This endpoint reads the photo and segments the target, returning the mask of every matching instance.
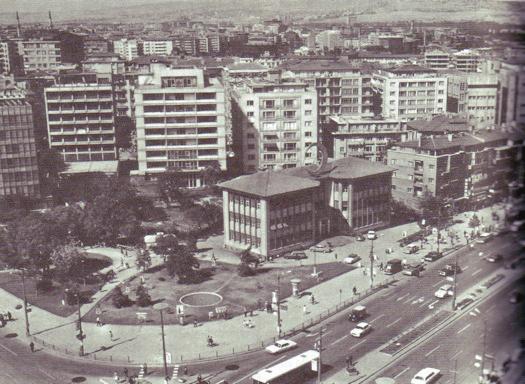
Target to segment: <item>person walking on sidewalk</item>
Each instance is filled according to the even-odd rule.
[[[31,352],[34,353],[35,351],[35,345],[33,341],[31,341],[29,345]]]
[[[357,289],[355,285],[352,290],[354,295],[358,294],[357,293]]]
[[[97,327],[101,327],[102,325],[101,321],[99,316],[97,316],[96,321],[96,325]]]
[[[311,303],[312,305],[315,304],[315,298],[313,294],[311,296]]]
[[[112,330],[109,330],[108,332],[110,339],[110,341],[113,341],[114,340],[114,336]]]
[[[303,306],[303,313],[305,316],[307,312],[307,308],[305,303]]]

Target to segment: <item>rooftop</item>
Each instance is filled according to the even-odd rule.
[[[282,69],[293,71],[357,71],[361,68],[355,65],[348,62],[341,61],[327,60],[302,60],[300,61],[289,61],[282,64]]]
[[[484,143],[495,142],[507,139],[509,135],[500,131],[481,131],[474,134],[468,133],[456,136],[451,136],[447,135],[426,137],[421,138],[421,140],[411,141],[397,144],[400,147],[413,148],[417,148],[425,150],[438,150],[457,147],[462,148],[477,145]]]
[[[306,178],[287,175],[281,172],[276,172],[270,170],[263,171],[248,175],[244,175],[228,181],[218,184],[224,189],[247,193],[261,197],[267,197],[289,193],[306,189],[318,187],[321,184],[317,181]]]
[[[407,127],[415,130],[421,132],[432,133],[461,132],[465,132],[469,131],[469,127],[466,120],[460,119],[449,118],[445,116],[438,116],[431,120],[419,120],[411,121],[407,122]]]
[[[62,173],[69,174],[89,173],[98,172],[108,174],[116,174],[118,169],[118,161],[116,160],[114,161],[103,161],[81,162],[74,162],[68,163],[68,169]]]
[[[234,71],[234,72],[241,71],[250,71],[265,72],[269,70],[268,68],[258,63],[234,63],[236,64],[231,64],[227,66],[227,70],[231,72]]]

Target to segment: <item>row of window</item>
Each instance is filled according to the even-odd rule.
[[[161,135],[165,136],[178,135],[202,135],[217,134],[217,127],[198,127],[196,128],[149,128],[145,129],[145,135],[148,136]]]
[[[144,121],[146,125],[151,124],[181,124],[196,123],[213,122],[217,122],[217,116],[216,115],[212,116],[200,116],[194,117],[196,116],[186,117],[144,117]]]
[[[77,114],[51,115],[47,115],[48,121],[54,121],[52,122],[61,121],[83,121],[90,120],[94,121],[105,120],[113,120],[113,114],[103,113],[97,114],[93,114],[79,113]]]
[[[145,113],[161,113],[182,112],[191,112],[212,111],[216,111],[218,105],[214,104],[202,104],[200,105],[155,105],[149,106],[147,105],[143,107]]]
[[[291,122],[264,122],[260,125],[263,131],[288,130],[296,130],[300,128],[300,126],[299,122],[295,121]],[[311,128],[312,126],[312,121],[304,121],[303,124],[304,128]]]
[[[178,101],[187,100],[211,100],[216,98],[216,93],[208,92],[199,92],[195,93],[147,93],[143,94],[143,100],[147,101],[168,100],[166,101],[174,100]]]
[[[36,166],[37,164],[36,154],[35,152],[35,156],[27,157],[20,157],[14,158],[0,159],[0,170],[4,170],[10,168],[23,167]]]
[[[67,101],[78,101],[82,102],[86,99],[112,99],[112,91],[91,90],[67,92],[56,91],[56,92],[50,90],[46,92],[46,97],[48,101],[52,101],[59,100],[62,102]]]
[[[39,193],[38,183],[35,183],[31,185],[15,186],[3,185],[0,183],[0,195],[2,196],[17,195],[34,195]]]
[[[65,153],[86,152],[90,151],[95,152],[108,151],[115,152],[115,145],[107,144],[98,145],[89,143],[83,144],[79,143],[75,146],[68,145],[64,146],[58,145],[53,145],[53,148],[61,152]]]
[[[23,124],[32,123],[32,116],[30,113],[26,114],[14,113],[16,114],[0,114],[0,130],[3,130],[5,126],[6,127],[10,126]]]
[[[259,237],[242,233],[232,230],[230,230],[229,235],[229,240],[232,241],[243,244],[247,245],[251,245],[256,248],[260,248],[261,244],[261,240]]]
[[[103,161],[116,160],[116,155],[112,152],[96,153],[93,152],[89,153],[67,154],[63,154],[65,162],[70,162],[99,161]]]

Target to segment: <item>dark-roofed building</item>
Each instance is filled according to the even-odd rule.
[[[417,120],[406,122],[407,129],[416,132],[418,137],[432,136],[437,135],[446,135],[450,133],[454,134],[464,132],[469,132],[470,130],[468,123],[466,119],[444,116],[446,115],[438,115],[429,120]]]
[[[319,171],[316,165],[286,169],[277,172],[269,170],[239,177],[219,184],[223,191],[224,235],[224,244],[226,248],[237,250],[250,248],[252,252],[265,257],[279,255],[290,250],[305,247],[333,233],[347,233],[351,230],[364,231],[389,225],[390,215],[391,183],[393,168],[377,163],[349,157],[326,164]]]
[[[486,205],[497,192],[497,187],[509,182],[516,177],[524,178],[518,164],[523,157],[523,141],[499,131],[483,131],[474,134],[468,133],[421,137],[417,140],[400,143],[387,151],[388,165],[396,168],[392,180],[393,198],[417,209],[421,200],[426,193],[455,201],[459,204],[467,204],[471,207]]]

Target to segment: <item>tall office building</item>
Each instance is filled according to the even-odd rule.
[[[36,147],[33,122],[32,107],[26,100],[25,95],[21,90],[9,87],[5,88],[0,83],[0,197],[15,195],[21,195],[38,198],[40,195],[39,178]]]
[[[400,67],[388,70],[378,70],[373,75],[374,85],[376,89],[382,96],[382,117],[390,119],[400,119],[404,121],[419,119],[423,119],[433,114],[441,114],[446,111],[447,101],[447,78],[437,74],[435,70],[413,65],[406,65]]]
[[[152,74],[139,76],[138,84],[135,90],[135,111],[137,131],[138,170],[132,174],[149,177],[153,177],[172,168],[182,170],[187,176],[187,187],[198,187],[205,184],[200,171],[217,162],[222,170],[226,170],[226,159],[225,104],[224,87],[215,79],[206,79],[202,69],[155,69]]]
[[[498,105],[499,109],[498,118],[498,123],[510,125],[513,124],[525,124],[525,60],[517,58],[513,58],[502,61],[499,76],[500,84]]]
[[[117,54],[123,59],[127,61],[130,61],[137,57],[138,57],[138,44],[137,40],[129,39],[131,40],[125,39],[121,39],[113,41],[113,51]]]
[[[6,41],[0,41],[0,75],[5,74],[3,75],[8,74],[11,72],[10,47],[8,42]]]
[[[114,164],[117,157],[117,151],[115,135],[115,118],[112,84],[84,83],[71,82],[46,88],[45,95],[49,142],[50,147],[55,149],[62,154],[64,161],[72,163],[72,169],[85,167],[84,169],[94,171],[98,167],[103,167],[102,163],[96,164],[97,162],[110,161]]]
[[[317,160],[317,148],[306,151],[309,145],[317,142],[317,97],[316,92],[304,83],[276,83],[264,81],[256,81],[244,80],[235,85],[233,91],[232,122],[235,151],[240,161],[243,173],[254,172],[259,169],[290,168],[313,163]]]

